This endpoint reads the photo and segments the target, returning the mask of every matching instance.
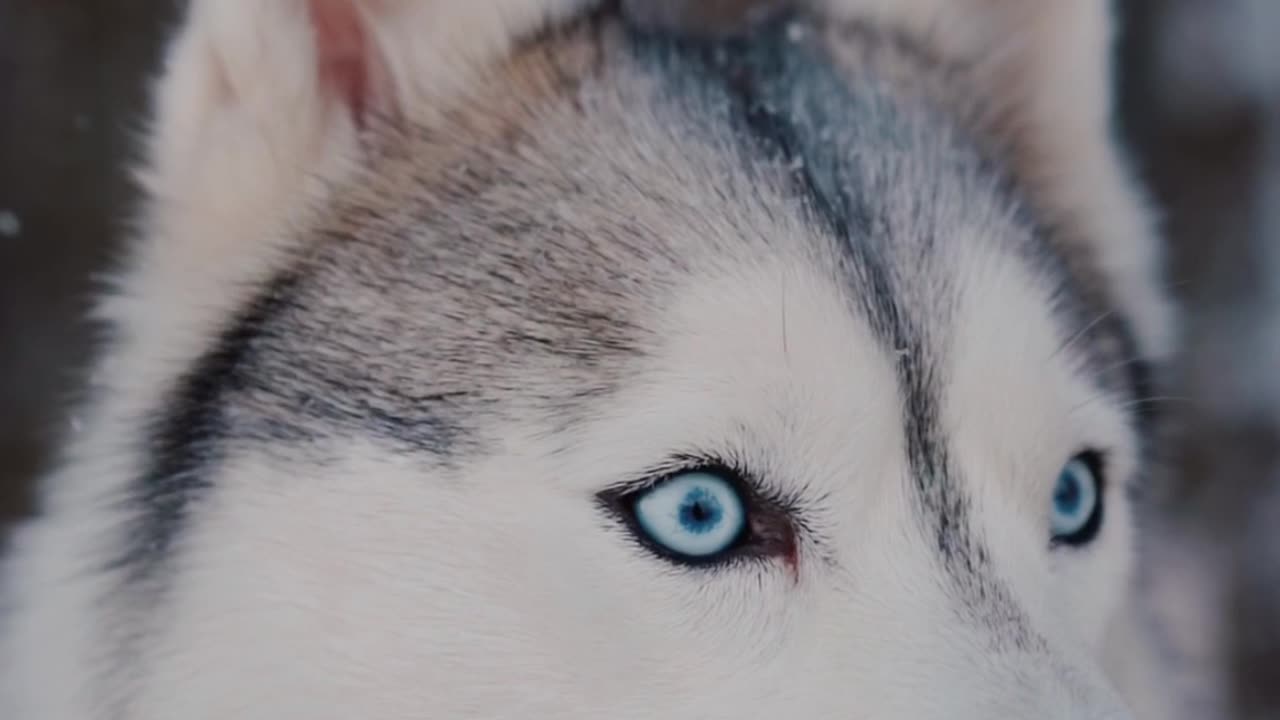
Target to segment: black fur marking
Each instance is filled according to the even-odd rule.
[[[891,103],[878,95],[883,90],[852,88],[827,59],[795,41],[795,27],[784,20],[749,38],[706,43],[657,43],[689,66],[685,72],[713,85],[696,88],[705,97],[728,96],[732,118],[744,143],[743,156],[749,170],[763,158],[787,171],[792,190],[813,221],[838,241],[852,286],[860,288],[849,294],[889,355],[895,358],[903,412],[906,447],[924,527],[970,621],[992,628],[994,638],[1025,649],[1038,643],[1008,590],[994,574],[988,552],[970,522],[970,500],[963,491],[940,427],[938,400],[942,383],[929,359],[930,340],[924,333],[925,324],[914,321],[900,301],[909,296],[907,283],[898,279],[896,269],[905,260],[882,208],[887,204],[881,188],[865,185],[855,152],[825,144],[825,138],[847,136],[849,123],[869,123],[876,142],[910,151],[910,140],[899,132]],[[922,248],[927,250],[934,240],[925,237]]]
[[[368,366],[389,361],[359,348],[360,338],[349,335],[351,329],[324,324],[306,310],[325,289],[318,287],[315,268],[298,266],[269,281],[262,292],[234,320],[211,347],[175,385],[165,406],[170,409],[151,426],[145,455],[153,461],[136,483],[131,500],[138,511],[116,563],[125,569],[128,583],[151,579],[183,533],[194,506],[213,489],[209,477],[215,471],[229,442],[308,445],[321,436],[365,435],[448,459],[462,431],[448,420],[448,408],[464,400],[467,392],[413,392],[412,386],[391,386]],[[348,360],[336,363],[334,355]]]
[[[138,506],[139,517],[131,527],[118,563],[128,569],[128,577],[134,581],[147,579],[168,554],[185,526],[191,506],[209,490],[208,471],[220,456],[219,449],[228,429],[223,401],[229,391],[246,382],[244,365],[254,343],[268,323],[286,306],[297,282],[296,276],[285,274],[268,283],[266,290],[237,318],[191,370],[179,379],[166,404],[168,410],[151,425],[145,456],[152,458],[150,465],[136,484],[132,501]]]

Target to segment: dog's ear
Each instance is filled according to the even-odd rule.
[[[469,74],[506,53],[519,38],[594,1],[592,0],[191,0],[182,29],[171,49],[158,88],[148,176],[157,195],[211,188],[216,183],[236,185],[272,196],[305,174],[314,174],[352,154],[361,126],[428,110],[467,83]]]
[[[159,354],[173,357],[181,343],[212,333],[219,319],[246,300],[248,277],[274,273],[292,245],[302,240],[295,229],[315,207],[323,207],[326,194],[366,161],[367,139],[397,121],[410,122],[426,113],[439,111],[482,70],[503,59],[518,40],[596,0],[189,0],[182,25],[168,52],[156,89],[154,110],[139,178],[146,200],[137,222],[140,238],[130,248],[114,293],[103,302],[100,316],[152,338]]]
[[[867,21],[904,32],[947,61],[972,67],[986,85],[984,101],[998,105],[993,110],[1006,118],[1010,127],[1047,160],[1077,156],[1082,147],[1096,145],[1107,129],[1111,112],[1112,78],[1112,9],[1109,0],[846,0],[812,0],[835,15]]]
[[[399,105],[392,82],[392,62],[380,44],[372,4],[345,0],[276,0],[265,4],[240,0],[192,0],[184,26],[172,48],[158,88],[149,173],[153,193],[161,198],[187,193],[218,193],[218,185],[266,191],[282,183],[296,182],[304,172],[315,171],[322,155],[350,150],[355,129],[374,112],[394,113]]]
[[[972,68],[983,104],[1023,186],[1034,189],[1043,207],[1053,214],[1049,222],[1073,237],[1066,240],[1068,250],[1102,270],[1115,301],[1132,316],[1144,348],[1152,355],[1164,355],[1171,349],[1173,334],[1171,315],[1159,277],[1163,258],[1151,214],[1113,137],[1113,8],[1110,0],[812,0],[834,16],[863,21],[906,33],[942,59]]]

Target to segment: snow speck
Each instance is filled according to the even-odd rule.
[[[93,124],[91,116],[83,113],[78,113],[73,119],[73,128],[79,132],[86,132],[91,129]]]
[[[11,238],[16,238],[21,232],[21,221],[19,217],[15,212],[8,210],[0,210],[0,237]]]
[[[805,28],[798,22],[791,22],[786,28],[786,37],[789,42],[793,43],[798,43],[804,39],[805,34]]]

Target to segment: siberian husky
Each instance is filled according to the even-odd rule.
[[[1149,473],[1156,434],[1147,398],[1176,339],[1152,219],[1111,134],[1109,6],[1101,0],[814,0],[759,14],[720,33],[733,7],[556,0],[193,0],[162,74],[147,146],[138,236],[100,313],[113,329],[77,432],[44,487],[42,514],[15,533],[4,579],[0,714],[6,720],[382,719],[673,720],[792,717],[852,720],[1122,719],[1159,717],[1135,590],[1134,490]]]

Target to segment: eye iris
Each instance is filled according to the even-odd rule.
[[[1055,486],[1052,501],[1052,520],[1051,525],[1054,541],[1071,545],[1079,545],[1089,542],[1096,535],[1101,523],[1101,487],[1096,468],[1098,462],[1086,453],[1071,460],[1062,471]]]
[[[676,475],[646,490],[636,499],[632,512],[639,529],[646,540],[664,551],[686,559],[710,559],[721,555],[734,546],[743,535],[746,527],[746,506],[736,486],[719,475],[709,472],[691,471]]]
[[[1078,511],[1081,504],[1082,491],[1080,485],[1080,480],[1069,470],[1063,472],[1059,480],[1057,489],[1054,496],[1054,502],[1058,512],[1067,515],[1073,515]]]
[[[701,534],[708,533],[716,528],[723,516],[724,511],[718,500],[704,488],[697,487],[689,491],[679,509],[679,519],[682,527],[692,533]]]

